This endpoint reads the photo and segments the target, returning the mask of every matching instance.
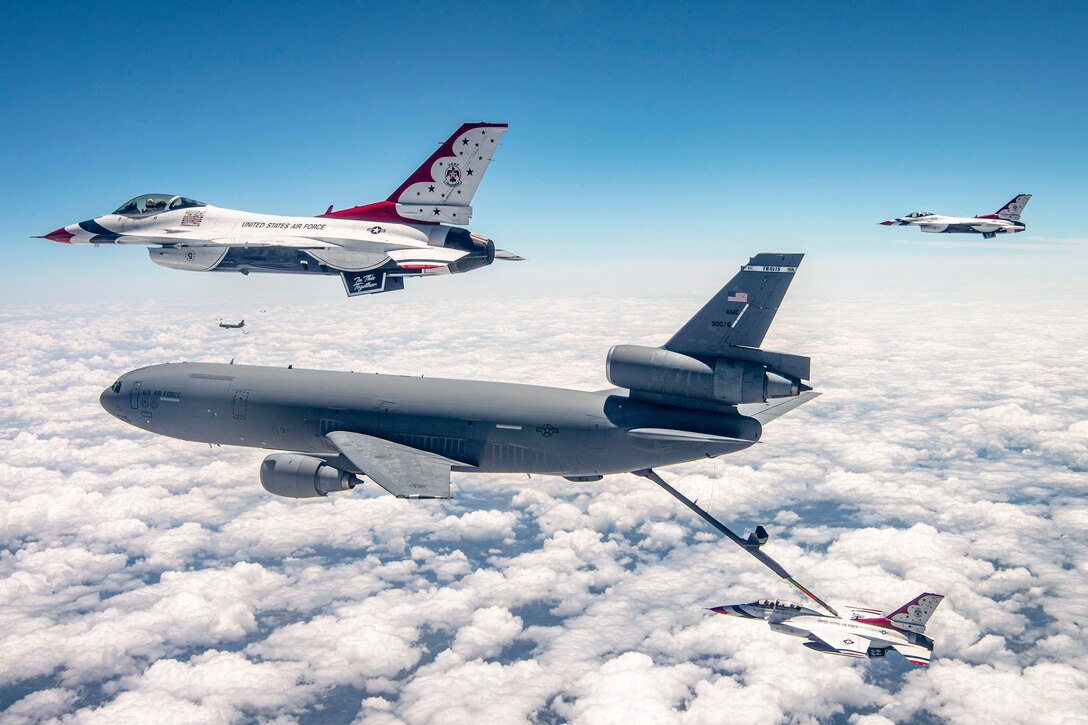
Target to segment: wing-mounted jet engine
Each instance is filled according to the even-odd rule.
[[[269,456],[260,477],[269,492],[295,498],[314,498],[349,489],[361,475],[398,497],[418,499],[450,498],[451,472],[538,473],[580,481],[739,452],[761,439],[764,424],[818,395],[801,381],[809,378],[809,358],[765,351],[759,348],[801,259],[801,254],[763,253],[755,256],[661,348],[619,345],[609,353],[607,376],[618,389],[580,391],[521,384],[208,363],[178,363],[146,367],[126,373],[101,395],[102,406],[122,420],[150,431],[188,440],[294,452]],[[767,537],[758,530],[751,545],[757,549]]]
[[[276,453],[266,457],[261,465],[260,476],[262,487],[267,491],[276,495],[291,498],[307,498],[322,497],[334,492],[351,490],[362,482],[353,474],[339,469],[329,464],[325,459],[298,453]]]

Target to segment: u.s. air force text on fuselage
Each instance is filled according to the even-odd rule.
[[[189,271],[339,275],[349,296],[401,290],[407,277],[455,274],[476,270],[498,260],[519,260],[518,256],[495,247],[494,241],[463,228],[472,216],[471,200],[506,128],[506,124],[465,123],[385,200],[335,211],[330,207],[318,217],[268,215],[217,207],[184,196],[167,194],[142,194],[122,204],[114,212],[54,230],[43,238],[69,244],[147,245],[151,260],[160,266]]]

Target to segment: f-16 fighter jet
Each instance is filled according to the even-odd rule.
[[[42,237],[68,244],[146,244],[153,263],[180,270],[340,275],[349,297],[403,289],[405,277],[460,273],[490,265],[495,259],[520,260],[518,256],[495,248],[494,242],[458,225],[467,225],[472,213],[471,200],[508,125],[492,123],[465,123],[384,201],[336,211],[330,206],[324,214],[308,217],[261,214],[216,207],[182,196],[167,194],[143,194],[124,203],[112,213],[60,228]]]
[[[800,604],[774,599],[764,599],[744,604],[723,605],[709,609],[719,614],[767,621],[772,631],[808,639],[802,644],[817,652],[855,657],[884,657],[890,649],[897,651],[914,665],[929,665],[935,642],[925,635],[925,625],[944,596],[925,592],[899,608],[885,613],[878,610],[853,607],[843,616],[832,616]]]
[[[698,313],[661,347],[619,345],[609,350],[605,371],[613,389],[592,392],[506,383],[204,363],[179,363],[150,366],[126,373],[100,395],[102,407],[121,420],[151,432],[186,440],[291,451],[269,455],[261,465],[261,482],[270,493],[296,498],[316,497],[353,488],[362,474],[400,498],[450,498],[450,472],[522,472],[557,475],[578,481],[598,480],[605,474],[635,471],[744,450],[760,439],[764,425],[817,395],[801,381],[809,378],[809,358],[759,349],[803,255],[767,253],[752,258]]]
[[[899,218],[882,221],[880,225],[891,226],[910,226],[919,227],[923,232],[934,233],[981,233],[984,239],[991,239],[1000,233],[1014,233],[1024,231],[1027,226],[1020,221],[1020,217],[1032,194],[1020,194],[1006,204],[995,213],[966,218],[944,216],[928,212],[917,211]]]

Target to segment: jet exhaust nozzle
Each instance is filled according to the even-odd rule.
[[[749,544],[758,548],[764,545],[769,539],[769,534],[763,525],[758,525],[748,537],[748,542]]]

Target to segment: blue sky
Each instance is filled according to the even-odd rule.
[[[512,126],[475,201],[474,227],[539,263],[628,261],[729,260],[767,247],[834,255],[938,255],[954,253],[894,243],[933,238],[875,226],[878,220],[920,208],[956,214],[991,213],[1017,192],[1032,192],[1026,237],[1084,237],[1079,222],[1085,193],[1088,54],[1082,49],[1086,12],[1075,4],[919,4],[895,9],[876,4],[645,4],[500,3],[471,6],[339,3],[317,10],[285,3],[191,4],[180,6],[60,4],[9,7],[0,86],[0,148],[7,167],[0,196],[11,280],[21,296],[38,297],[75,275],[94,275],[108,295],[114,273],[156,280],[178,273],[150,267],[140,250],[74,250],[27,238],[106,211],[139,192],[168,191],[235,208],[302,215],[383,198],[462,120],[508,121]],[[971,255],[1016,254],[1007,250],[972,250]]]
[[[0,720],[31,723],[68,715],[81,722],[263,719],[430,723],[453,711],[474,722],[659,720],[777,722],[1022,722],[1074,719],[1085,711],[1088,627],[1088,421],[1085,210],[1086,11],[1074,3],[840,4],[459,4],[97,3],[8,4],[0,53],[0,200],[5,258],[0,295],[0,646]],[[352,494],[307,503],[273,499],[257,483],[262,451],[170,441],[122,424],[100,410],[97,395],[125,369],[177,359],[506,380],[600,390],[610,344],[664,342],[750,255],[766,248],[808,253],[766,347],[811,356],[819,399],[769,426],[765,440],[742,454],[669,468],[666,479],[738,528],[768,524],[774,556],[831,603],[894,606],[925,590],[948,594],[929,631],[940,644],[932,668],[907,674],[902,659],[861,663],[818,655],[758,624],[705,614],[703,607],[795,593],[640,478],[617,475],[597,484],[505,474],[456,474],[452,502],[399,502],[368,484]],[[173,191],[226,207],[300,215],[384,198],[464,119],[511,123],[475,203],[473,226],[529,261],[410,284],[396,294],[347,299],[338,280],[183,273],[151,265],[142,249],[72,248],[29,237],[108,211],[139,192]],[[921,246],[947,237],[886,229],[875,222],[919,208],[968,214],[993,211],[1019,191],[1034,193],[1016,248]],[[215,327],[216,317],[249,320],[247,336]]]

